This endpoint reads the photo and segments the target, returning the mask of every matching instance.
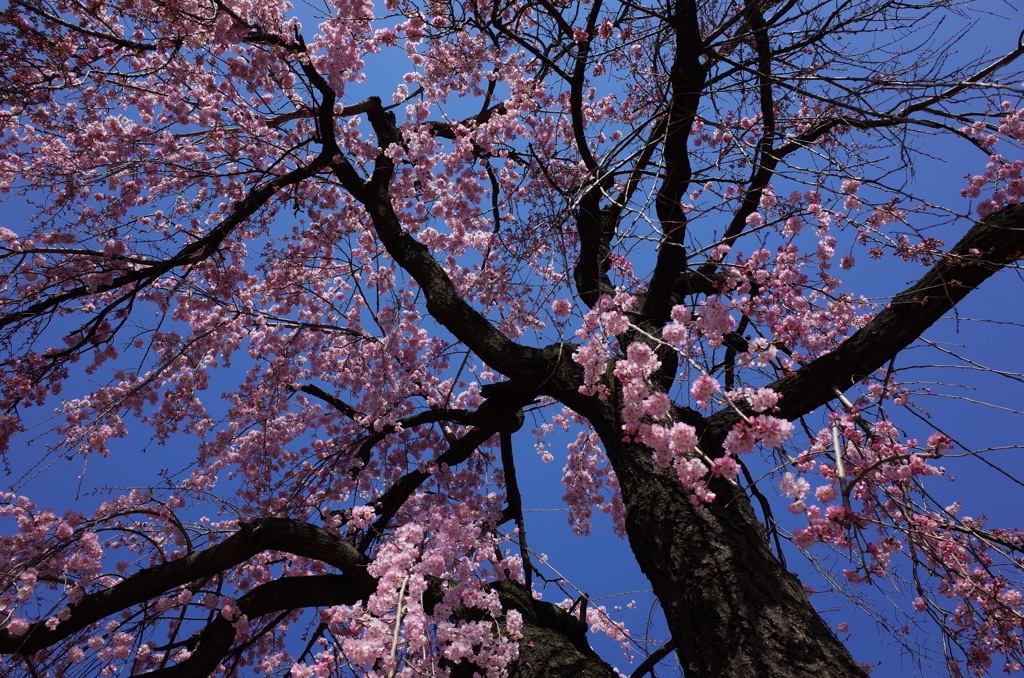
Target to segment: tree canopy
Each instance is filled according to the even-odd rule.
[[[0,228],[0,441],[8,480],[0,511],[0,668],[9,676],[615,676],[618,659],[592,650],[587,629],[627,643],[640,637],[587,596],[562,601],[527,538],[540,518],[523,499],[524,460],[539,454],[563,480],[565,515],[576,534],[589,534],[599,510],[647,576],[670,639],[635,667],[639,677],[670,654],[687,678],[865,676],[873,658],[851,655],[796,574],[815,568],[866,608],[865,590],[884,587],[892,602],[870,611],[885,629],[925,629],[931,640],[911,647],[923,672],[1018,672],[1022,664],[1024,533],[951,501],[968,474],[981,474],[989,494],[1020,497],[1019,434],[982,430],[976,404],[1017,415],[1023,377],[1011,361],[1020,338],[1019,262],[1024,254],[1024,37],[1015,5],[951,0],[586,0],[342,0],[292,4],[278,0],[10,0],[0,14],[0,193],[8,223]],[[984,318],[1005,348],[982,356],[941,334],[982,283],[1010,291]],[[941,395],[956,400],[961,416],[931,416]],[[957,390],[974,382],[991,393],[979,399]]]

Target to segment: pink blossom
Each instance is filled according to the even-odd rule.
[[[359,529],[365,529],[370,525],[376,516],[375,510],[373,506],[365,505],[353,507],[351,514],[350,524]]]
[[[784,236],[791,237],[797,235],[802,229],[803,224],[802,219],[798,216],[792,216],[787,219],[784,225],[783,232]]]
[[[688,306],[679,304],[672,307],[671,316],[673,322],[680,324],[690,323],[692,314]]]
[[[714,459],[711,469],[715,476],[733,479],[737,478],[741,472],[741,468],[737,461],[732,456],[725,456]]]
[[[670,448],[677,454],[683,455],[691,453],[696,449],[698,438],[694,427],[685,423],[677,422],[671,428],[669,434]]]
[[[771,389],[762,387],[752,391],[747,394],[747,399],[750,404],[752,409],[756,412],[763,412],[775,406],[781,396]]]
[[[929,436],[926,443],[928,448],[938,454],[943,454],[954,447],[952,439],[944,434],[938,433],[934,433]]]
[[[841,189],[844,194],[853,195],[857,193],[861,185],[861,181],[854,179],[845,179],[841,185]]]
[[[718,296],[707,296],[701,306],[700,315],[694,323],[694,328],[704,336],[712,347],[720,347],[724,335],[732,331],[735,325],[735,319],[729,314],[729,309]]]
[[[671,406],[671,402],[666,393],[660,392],[650,396],[645,400],[644,405],[647,415],[655,419],[663,419],[668,415]]]
[[[19,617],[14,617],[7,622],[6,629],[7,631],[16,636],[24,635],[28,631],[30,624],[26,619]]]
[[[705,374],[697,378],[691,386],[690,393],[700,407],[710,407],[709,403],[713,395],[720,392],[720,387],[718,382],[712,377]]]

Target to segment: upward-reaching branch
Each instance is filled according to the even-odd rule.
[[[770,387],[783,395],[778,404],[777,416],[795,420],[832,400],[836,390],[845,391],[886,364],[993,274],[1024,256],[1024,204],[1009,206],[978,221],[951,250],[938,261],[917,283],[900,293],[866,325],[829,353],[815,359],[794,372],[773,382]],[[722,436],[739,416],[733,409],[726,409],[708,418],[708,434],[714,437]]]
[[[664,176],[656,197],[655,206],[662,232],[657,258],[641,313],[643,318],[659,324],[667,320],[672,304],[672,288],[686,264],[684,241],[687,219],[682,203],[682,198],[691,180],[692,172],[688,149],[689,137],[696,115],[706,77],[705,69],[700,60],[703,45],[695,0],[676,0],[673,6],[671,22],[675,39],[675,55],[670,77],[672,97],[668,103],[667,122],[662,149],[664,160]]]
[[[544,378],[549,370],[541,351],[518,344],[509,339],[481,314],[462,299],[451,280],[426,247],[404,230],[392,203],[389,190],[394,171],[394,163],[385,153],[390,145],[401,145],[402,139],[393,115],[381,107],[380,100],[376,99],[368,117],[377,135],[380,148],[371,177],[365,182],[350,164],[343,159],[333,137],[325,142],[325,147],[336,151],[331,167],[339,180],[364,206],[383,245],[396,262],[416,280],[424,292],[427,309],[435,319],[491,366],[505,375],[532,381]]]

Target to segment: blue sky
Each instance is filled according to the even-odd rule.
[[[633,631],[642,631],[649,613],[648,585],[640,573],[625,543],[612,535],[607,519],[595,512],[594,536],[576,538],[567,527],[560,480],[565,440],[552,442],[555,461],[545,465],[532,450],[531,420],[515,438],[531,548],[551,556],[550,564],[578,590],[587,592],[599,603],[610,607],[638,601],[637,609],[621,616]],[[958,310],[961,320],[946,319],[925,336],[935,341],[944,342],[974,360],[1011,373],[1024,371],[1018,347],[1024,337],[1020,323],[1022,309],[1019,271],[1006,270],[969,297]],[[78,492],[80,474],[84,473],[83,489],[102,483],[113,487],[138,484],[164,468],[176,470],[187,465],[196,443],[188,438],[138,453],[148,439],[142,434],[120,443],[111,457],[53,463],[44,460],[45,471],[21,489],[41,505],[93,507],[100,499]],[[934,395],[916,400],[970,449],[1019,444],[1018,413]],[[977,460],[965,459],[949,466],[958,478],[954,484],[939,478],[932,484],[938,497],[963,500],[966,515],[988,515],[996,525],[1011,525],[1019,519],[1013,485]],[[913,190],[938,203],[950,202],[967,206],[958,196],[966,175],[983,170],[984,158],[976,149],[960,140],[926,147],[933,158],[914,167]],[[838,598],[823,595],[815,599],[831,622],[850,622],[850,647],[859,660],[879,663],[875,676],[906,676],[910,669],[891,640],[880,639],[873,621],[856,613]],[[871,264],[861,252],[857,259],[865,264],[848,273],[846,289],[872,296],[894,294],[924,271],[919,267],[895,264],[892,259]],[[954,395],[989,401],[1012,410],[1022,408],[1024,390],[1018,380],[965,370],[955,389],[942,388]],[[1010,48],[1014,39],[1005,20],[996,18],[967,35],[960,44],[966,53],[980,46],[991,46],[995,54]],[[46,435],[15,452],[15,463],[25,469],[39,463]],[[991,453],[990,459],[1024,477],[1024,464],[1018,448]],[[941,355],[934,350],[912,349],[900,357],[899,364],[941,365]],[[357,91],[389,98],[391,82],[375,73],[366,87]],[[606,658],[630,673],[613,644],[595,639]],[[210,390],[215,393],[231,387],[241,372],[241,368],[221,371],[222,385]],[[899,421],[923,440],[932,430],[904,415]],[[789,566],[813,582],[811,571],[791,549]],[[7,226],[19,233],[23,211],[6,211]],[[69,398],[90,384],[83,378],[68,387]],[[950,245],[963,224],[941,229]],[[544,589],[547,600],[561,600],[562,594],[553,585]],[[922,382],[934,379],[932,369],[915,370]],[[654,612],[653,638],[662,637]],[[935,675],[926,668],[920,675]],[[967,319],[994,320],[1002,324]],[[392,65],[381,65],[382,74]],[[870,595],[882,598],[881,590]],[[50,422],[43,420],[39,432]]]

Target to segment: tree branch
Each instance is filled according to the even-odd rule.
[[[643,318],[661,324],[668,319],[672,303],[672,288],[686,264],[684,241],[687,220],[681,201],[692,177],[688,148],[689,138],[706,78],[706,72],[700,61],[703,42],[700,34],[697,10],[694,0],[677,0],[674,4],[672,20],[675,37],[675,58],[671,73],[672,98],[670,102],[663,149],[665,174],[655,200],[656,212],[663,232],[654,269],[641,312]]]
[[[239,613],[251,619],[281,611],[310,607],[327,607],[335,605],[353,605],[369,597],[376,589],[376,580],[369,578],[365,582],[346,575],[328,574],[311,576],[289,577],[269,581],[256,587],[237,600]],[[230,650],[236,636],[235,626],[222,615],[217,615],[198,635],[198,644],[188,659],[174,665],[143,674],[147,678],[188,678],[211,675]]]
[[[863,327],[831,352],[815,359],[794,372],[768,385],[782,395],[776,415],[791,420],[807,414],[835,397],[835,389],[844,392],[857,382],[869,376],[915,340],[933,324],[993,274],[1020,258],[1024,252],[1024,204],[1009,206],[978,221],[958,243],[915,284],[894,297],[888,306]],[[709,417],[708,434],[722,437],[740,417],[731,407]]]
[[[167,591],[187,583],[215,575],[248,560],[260,552],[274,550],[322,561],[343,571],[350,580],[361,587],[370,586],[373,580],[366,571],[369,560],[352,546],[319,527],[297,520],[282,518],[262,518],[246,524],[219,544],[172,561],[141,570],[110,588],[86,595],[80,602],[69,604],[70,616],[53,629],[47,628],[45,620],[32,624],[24,635],[16,636],[5,629],[0,631],[0,654],[33,654],[63,639],[112,614],[157,597]]]
[[[367,116],[379,140],[380,149],[370,181],[364,181],[341,155],[336,142],[329,131],[334,126],[326,127],[324,149],[335,157],[331,167],[339,181],[366,209],[381,242],[394,260],[414,278],[424,292],[428,312],[449,331],[478,355],[491,367],[506,375],[536,380],[550,370],[544,363],[542,351],[513,342],[461,297],[451,280],[426,247],[404,230],[392,204],[389,190],[394,168],[393,162],[384,152],[393,144],[401,145],[402,139],[393,114],[385,110],[378,98],[373,98],[374,103]]]

